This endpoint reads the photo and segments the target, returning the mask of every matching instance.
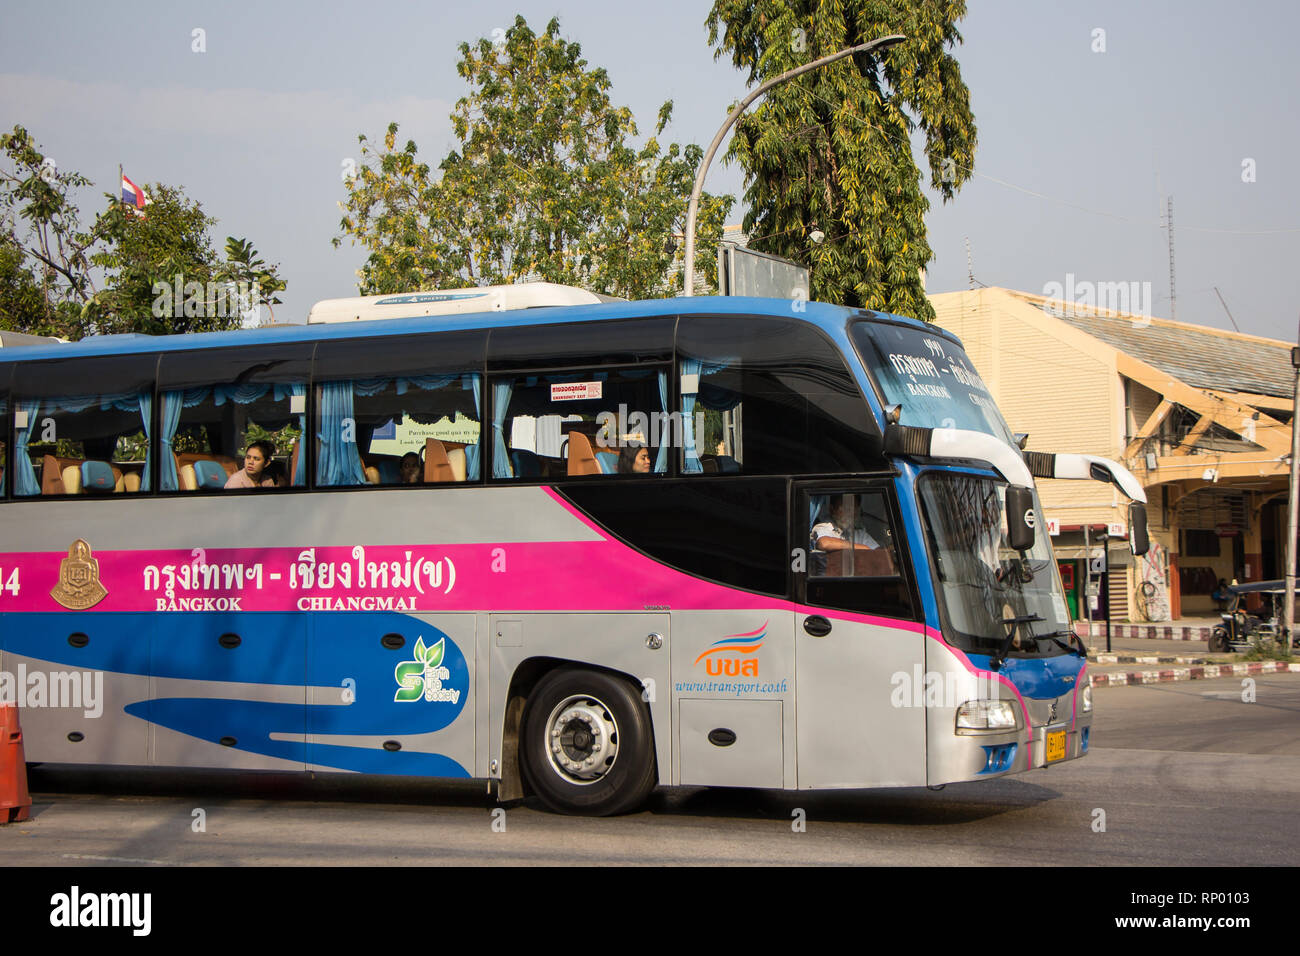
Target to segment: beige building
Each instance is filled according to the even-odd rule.
[[[939,325],[957,334],[995,397],[1013,432],[1027,432],[1029,451],[1090,453],[1121,461],[1145,485],[1153,547],[1146,557],[1136,559],[1111,539],[1110,570],[1095,618],[1108,602],[1111,620],[1156,620],[1217,613],[1211,594],[1219,580],[1264,580],[1283,576],[1293,383],[1290,343],[1089,307],[996,287],[931,296]],[[1089,617],[1085,595],[1088,557],[1100,558],[1099,534],[1127,532],[1126,500],[1116,488],[1099,482],[1042,480],[1042,505],[1076,616]]]

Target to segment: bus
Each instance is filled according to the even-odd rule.
[[[1130,497],[1130,543],[1145,550],[1143,490],[1124,467],[1099,457],[1024,451],[955,336],[912,318],[804,301],[712,296],[625,302],[545,284],[320,302],[306,324],[184,336],[123,335],[6,347],[0,355],[3,544],[0,549],[0,692],[21,708],[27,760],[51,764],[386,774],[486,780],[503,802],[533,796],[558,813],[613,814],[636,810],[656,786],[798,789],[917,787],[990,779],[1076,759],[1088,752],[1092,710],[1085,649],[1074,633],[1048,535],[1041,533],[1036,477],[1109,481]]]

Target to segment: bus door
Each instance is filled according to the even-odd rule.
[[[924,630],[916,623],[919,607],[909,561],[909,552],[890,479],[796,483],[793,499],[792,562],[796,599],[802,602],[795,619],[795,641],[798,785],[801,789],[922,785],[926,784],[924,698],[899,692],[919,679],[924,660]]]

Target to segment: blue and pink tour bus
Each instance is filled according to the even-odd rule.
[[[558,812],[609,814],[636,809],[656,785],[793,789],[915,787],[985,779],[1077,758],[1088,751],[1092,704],[1083,647],[1074,635],[1047,535],[1035,532],[1035,476],[1108,480],[1131,498],[1131,541],[1141,551],[1146,533],[1142,489],[1121,465],[1096,457],[1025,452],[954,336],[915,320],[807,301],[706,297],[624,302],[539,284],[319,302],[306,325],[184,336],[114,336],[0,349],[0,408],[5,412],[0,572],[0,687],[21,705],[28,760],[45,763],[339,772],[489,779],[503,800],[532,793]]]

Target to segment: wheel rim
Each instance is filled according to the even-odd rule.
[[[547,718],[544,744],[551,767],[565,781],[577,785],[589,785],[597,782],[607,775],[614,765],[618,754],[618,727],[610,709],[599,699],[589,695],[573,695],[560,702]]]

